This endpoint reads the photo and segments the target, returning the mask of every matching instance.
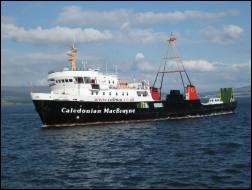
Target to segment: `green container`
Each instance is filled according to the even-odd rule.
[[[220,91],[220,96],[221,100],[225,103],[227,103],[231,102],[231,99],[233,99],[233,89],[231,88],[221,88]]]

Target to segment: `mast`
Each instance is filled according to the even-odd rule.
[[[71,66],[71,70],[74,71],[78,70],[77,69],[76,59],[77,55],[77,48],[74,47],[74,43],[73,43],[70,51],[67,52],[68,58],[68,60]]]
[[[182,60],[179,55],[178,51],[176,47],[176,40],[177,40],[176,36],[171,33],[171,35],[167,41],[167,48],[165,52],[163,67],[163,69],[162,70],[162,65],[160,65],[154,81],[153,86],[154,88],[157,81],[159,74],[161,74],[161,80],[159,89],[161,94],[164,78],[164,74],[173,73],[174,73],[178,72],[180,76],[181,81],[183,86],[184,94],[187,92],[185,92],[186,90],[185,81],[183,77],[183,73],[185,73],[186,79],[187,79],[190,86],[192,85],[192,84],[184,66]],[[173,70],[166,70],[167,64],[169,59],[173,59],[177,65],[177,69]],[[173,50],[174,55],[169,57],[168,56],[168,48],[169,50]],[[173,51],[169,51],[171,52]]]

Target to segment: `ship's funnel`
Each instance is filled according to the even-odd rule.
[[[186,99],[189,100],[198,100],[199,98],[197,94],[196,87],[192,85],[188,85],[186,88]]]
[[[154,101],[155,100],[160,100],[161,96],[160,98],[160,93],[157,88],[153,87],[150,88],[151,92],[151,95]]]

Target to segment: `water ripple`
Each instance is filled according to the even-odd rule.
[[[178,120],[134,123],[115,124],[100,126],[81,126],[61,128],[41,129],[40,120],[32,105],[2,106],[1,133],[1,188],[29,188],[33,189],[40,188],[52,188],[56,189],[65,188],[71,189],[82,188],[114,189],[119,188],[165,188],[183,189],[194,188],[251,188],[251,127],[250,104],[248,99],[239,99],[238,107],[235,114],[229,115],[222,115],[214,117],[183,119]]]

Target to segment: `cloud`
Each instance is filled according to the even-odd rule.
[[[155,64],[146,59],[143,53],[140,52],[136,54],[135,59],[135,64],[133,66],[134,70],[136,68],[138,71],[143,72],[148,72],[157,71],[156,66]]]
[[[192,83],[198,88],[200,92],[205,91],[217,90],[222,87],[240,87],[251,83],[251,61],[249,60],[248,62],[236,64],[227,64],[222,62],[214,61],[210,61],[202,59],[197,60],[184,60],[183,63]],[[165,75],[164,88],[164,92],[170,89],[179,89],[181,84],[182,84],[180,78],[179,73],[173,73]],[[156,72],[155,67],[156,65],[149,62],[145,65],[145,59],[141,64],[139,63],[136,64],[139,72],[139,76],[145,74],[150,77],[148,78],[152,80]],[[174,70],[179,68],[173,63],[169,62],[167,66],[166,70]],[[159,76],[157,85],[161,81]],[[183,74],[184,78],[186,76]]]
[[[125,22],[121,27],[120,30],[116,36],[118,36],[118,40],[121,41],[126,42],[128,41],[138,43],[153,43],[165,40],[167,36],[168,35],[163,32],[156,32],[151,29],[146,29],[132,28],[129,23]]]
[[[183,63],[186,69],[190,70],[203,72],[214,71],[218,68],[217,67],[215,63],[212,63],[206,60],[187,60],[183,61]]]
[[[18,42],[28,42],[37,44],[60,43],[69,43],[73,41],[73,40],[77,38],[79,43],[80,42],[99,42],[108,40],[112,38],[112,34],[108,31],[104,30],[105,31],[101,31],[91,28],[84,28],[86,29],[76,28],[61,27],[57,26],[52,28],[46,29],[41,28],[43,27],[38,27],[34,29],[30,29],[26,30],[25,28],[21,27],[17,27],[16,25],[12,24],[4,24],[4,23],[0,26],[2,26],[1,32],[1,36],[4,38],[8,38],[16,40]]]
[[[15,18],[11,16],[5,16],[1,15],[1,23],[4,24],[15,24]]]
[[[117,26],[123,23],[128,22],[132,24],[149,24],[165,22],[178,22],[187,20],[191,19],[200,20],[208,20],[219,19],[228,16],[234,16],[239,15],[239,10],[229,10],[221,12],[207,12],[195,10],[191,10],[168,12],[136,12],[130,11],[126,9],[118,9],[107,11],[85,10],[77,6],[68,6],[63,8],[56,21],[57,23],[62,24],[66,24],[89,25],[96,25]]]
[[[142,61],[137,64],[138,69],[141,71],[146,71],[144,72],[148,71],[147,72],[157,71],[156,65],[146,60],[144,61]]]
[[[200,71],[196,69],[192,70],[188,68],[188,73],[192,81],[200,90],[201,91],[206,91],[217,90],[222,87],[239,87],[250,84],[251,82],[251,62],[250,60],[246,62],[237,64],[229,64],[221,62],[210,62],[206,60],[205,61],[214,66],[214,70],[207,71]]]
[[[240,27],[236,25],[230,24],[231,25],[226,25],[221,28],[221,29],[210,26],[207,27],[202,29],[201,32],[203,34],[207,37],[210,42],[219,44],[224,45],[228,45],[233,43],[239,39],[240,39],[242,32],[243,34],[243,29]]]
[[[136,54],[135,59],[137,61],[143,60],[145,57],[143,53],[140,52]]]
[[[37,52],[33,53],[28,53],[21,56],[20,54],[18,59],[26,60],[28,61],[24,61],[20,62],[20,64],[24,64],[26,65],[31,64],[29,65],[38,64],[42,64],[40,65],[47,63],[52,63],[50,64],[62,62],[67,60],[67,56],[65,52],[65,55],[64,52],[60,53],[56,53],[40,52]]]
[[[38,27],[34,29],[26,29],[22,27],[19,27],[14,24],[6,23],[2,23],[1,34],[2,38],[7,39],[13,39],[18,42],[26,42],[36,44],[69,43],[73,42],[74,39],[81,43],[94,43],[106,41],[132,42],[137,43],[153,43],[161,41],[164,41],[167,35],[162,32],[156,32],[151,29],[139,29],[130,27],[129,23],[125,23],[121,26],[119,30],[111,31],[105,30],[101,31],[91,28],[84,28],[86,29],[78,28],[73,28],[56,26],[56,27],[45,29],[41,27]]]
[[[64,8],[63,9],[56,21],[57,23],[62,24],[67,24],[88,25],[99,25],[101,24],[106,26],[111,25],[119,25],[122,23],[127,21],[131,16],[131,12],[125,9],[119,9],[110,11],[106,11],[86,10],[82,10],[80,7],[76,6],[68,6]]]
[[[185,11],[165,12],[151,12],[137,13],[136,16],[136,23],[150,23],[169,22],[177,22],[191,19],[200,20],[210,20],[222,18],[226,16],[231,16],[239,14],[239,12],[237,11],[232,11],[220,12],[214,13],[201,11],[193,10],[185,10]]]

